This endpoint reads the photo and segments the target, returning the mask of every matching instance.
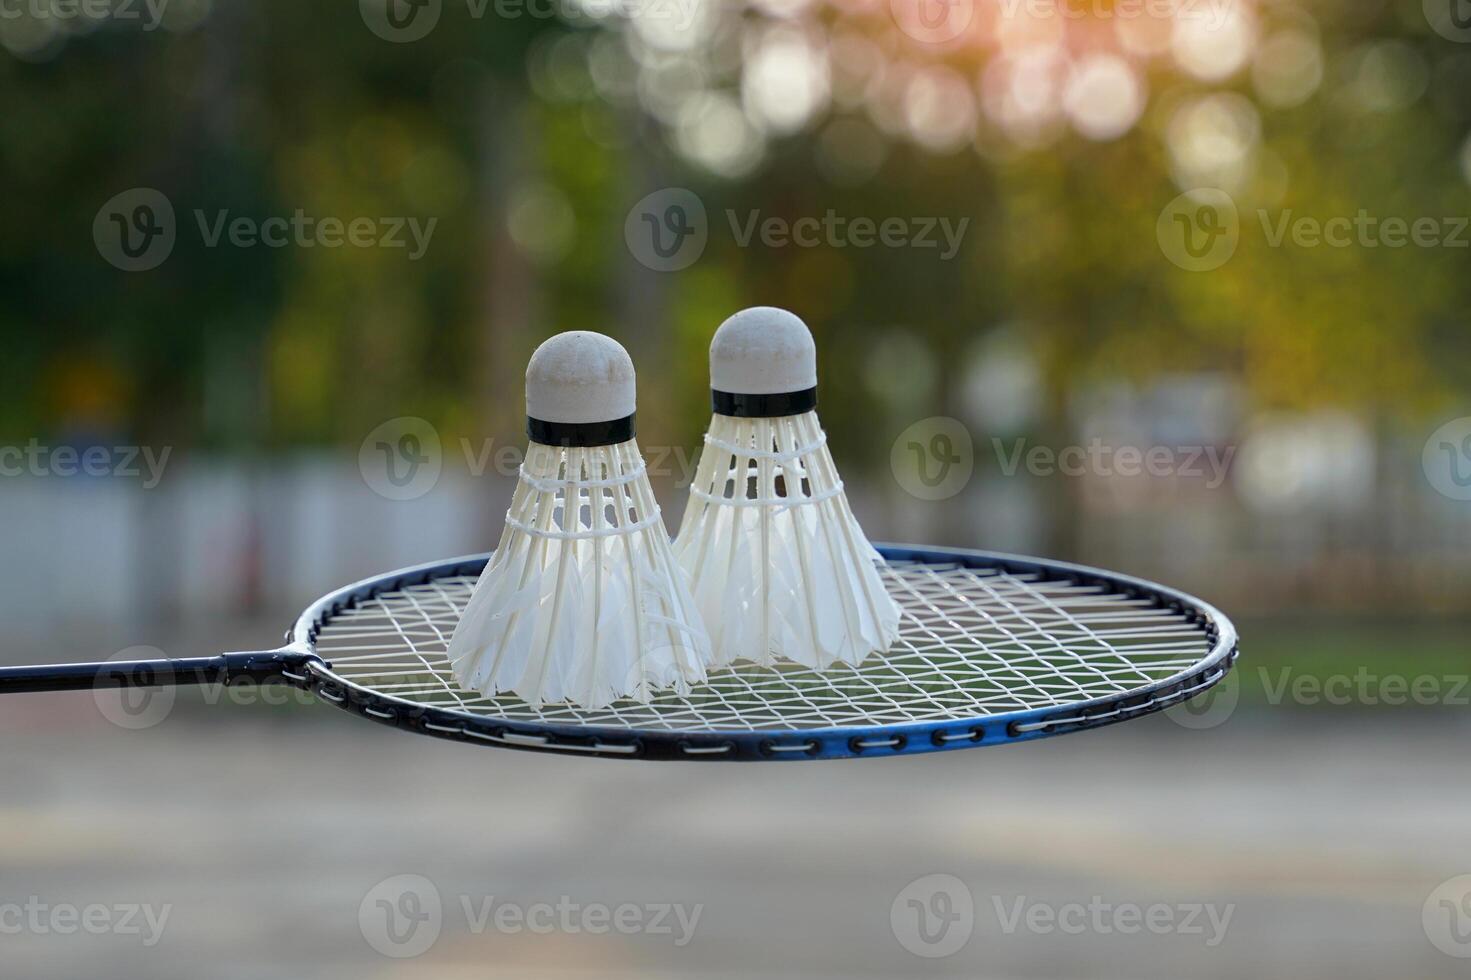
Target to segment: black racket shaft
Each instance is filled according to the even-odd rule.
[[[0,693],[19,693],[76,690],[113,687],[150,687],[229,683],[250,680],[258,683],[287,679],[285,673],[299,674],[309,660],[320,659],[294,650],[284,649],[275,651],[227,653],[209,657],[27,666],[0,667]]]

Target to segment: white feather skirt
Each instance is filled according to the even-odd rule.
[[[715,667],[742,660],[768,665],[780,657],[821,670],[838,663],[855,665],[874,652],[887,651],[898,636],[900,611],[884,586],[879,570],[882,558],[870,544],[851,511],[815,412],[779,418],[745,419],[714,415],[674,550],[682,566],[689,572],[696,600],[710,632]]]
[[[704,679],[711,646],[683,572],[675,560],[635,440],[612,446],[564,449],[531,442],[500,543],[480,577],[447,649],[459,685],[489,695],[511,691],[531,705],[566,701],[585,708],[600,708],[621,697],[645,701],[664,688],[684,692]]]

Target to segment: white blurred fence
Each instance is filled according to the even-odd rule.
[[[501,472],[476,476],[448,465],[433,488],[416,500],[389,500],[370,489],[353,457],[326,452],[250,460],[195,455],[171,460],[166,477],[150,490],[137,479],[15,476],[0,479],[0,614],[12,635],[290,612],[339,585],[401,566],[493,548],[515,479]],[[1158,578],[1244,612],[1278,612],[1304,609],[1465,613],[1471,588],[1471,503],[1447,499],[1427,486],[1413,452],[1381,453],[1372,486],[1362,494],[1262,504],[1243,491],[1241,473],[1218,488],[1183,478],[999,474],[978,444],[976,473],[962,493],[942,501],[921,501],[904,492],[895,480],[846,474],[855,509],[872,538],[1051,555]],[[685,492],[668,479],[655,482],[671,532],[677,528]]]

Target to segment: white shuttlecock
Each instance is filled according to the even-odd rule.
[[[628,353],[616,341],[593,332],[562,333],[541,345],[530,359],[526,383],[529,446],[499,545],[480,577],[447,649],[459,685],[490,695],[510,690],[532,705],[564,701],[596,709],[624,696],[646,701],[659,689],[685,690],[703,680],[711,648],[683,572],[674,558],[634,435],[635,371]]]
[[[742,659],[768,665],[779,656],[820,670],[837,663],[855,665],[872,652],[888,650],[898,634],[899,610],[884,586],[878,567],[882,560],[854,518],[817,417],[815,345],[806,324],[788,311],[760,306],[737,313],[719,326],[710,349],[713,415],[674,549],[691,576],[695,596],[710,632],[715,666]]]

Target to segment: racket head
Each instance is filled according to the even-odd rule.
[[[1083,730],[1155,713],[1202,693],[1225,677],[1237,657],[1237,633],[1229,620],[1211,605],[1165,586],[1089,567],[988,552],[908,546],[878,546],[885,559],[884,580],[903,610],[900,639],[889,653],[821,673],[790,663],[767,668],[745,663],[717,671],[686,695],[662,691],[648,705],[626,700],[595,711],[558,703],[534,708],[511,694],[489,697],[458,687],[444,650],[489,554],[400,569],[332,592],[304,611],[291,633],[291,649],[307,656],[305,672],[292,680],[359,716],[421,734],[481,745],[599,757],[699,761],[752,761],[894,756],[1004,744]]]

